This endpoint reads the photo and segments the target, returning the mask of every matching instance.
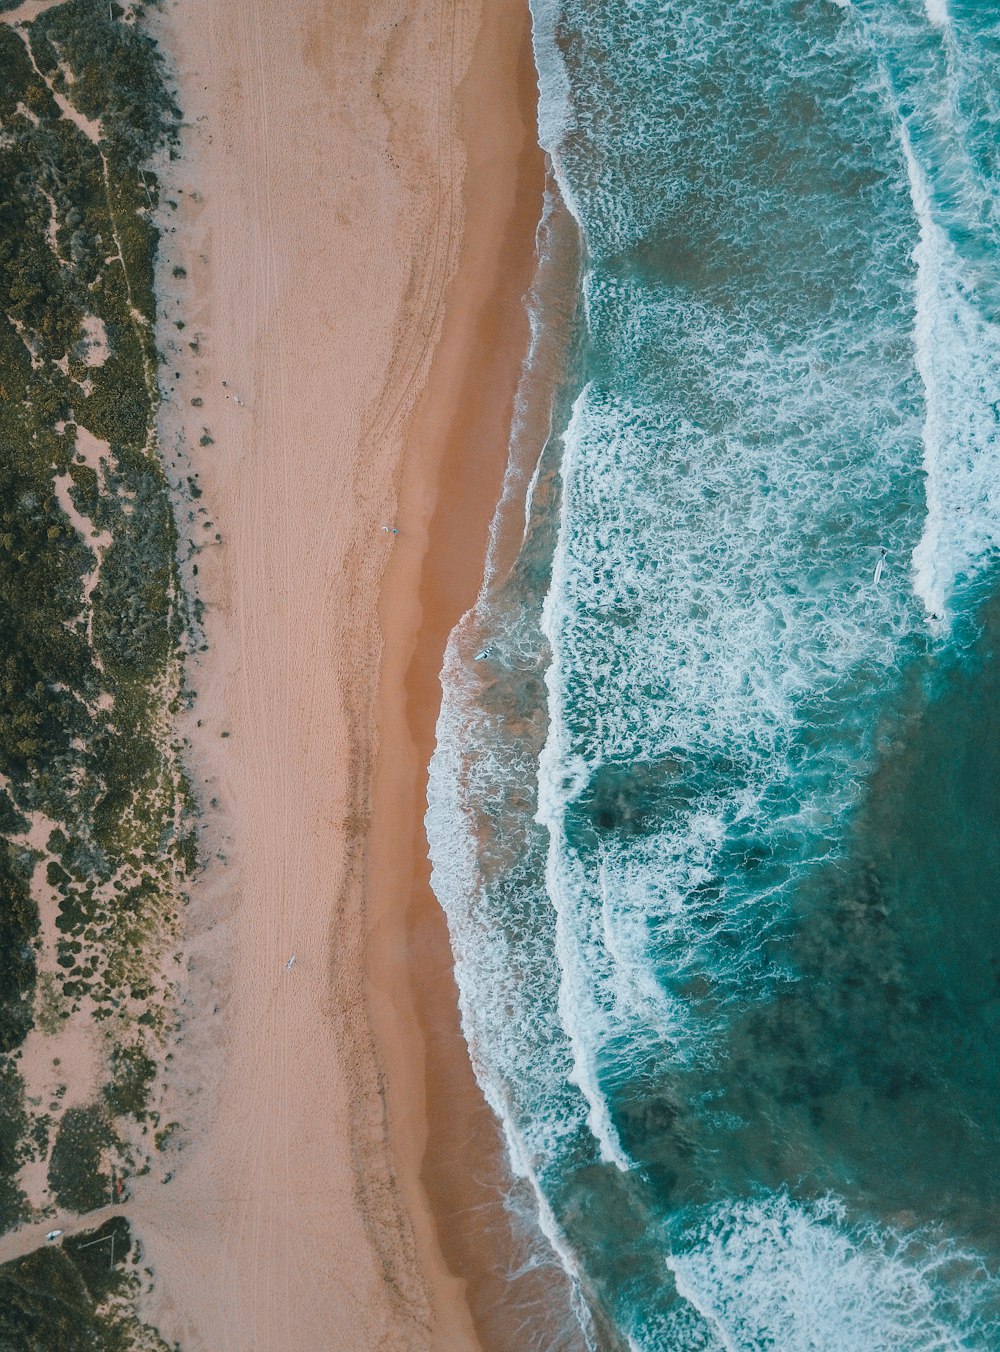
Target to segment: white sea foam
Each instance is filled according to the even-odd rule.
[[[951,580],[941,558],[944,523],[941,475],[941,451],[947,434],[937,380],[936,359],[939,334],[935,333],[935,304],[947,242],[931,217],[929,196],[923,174],[913,154],[909,135],[904,125],[900,132],[915,213],[920,227],[920,240],[913,254],[916,265],[914,344],[916,360],[924,388],[925,410],[923,439],[926,482],[926,516],[922,536],[913,553],[914,587],[930,616],[937,621],[944,620]]]
[[[978,1324],[977,1313],[987,1302],[991,1279],[980,1257],[932,1233],[902,1235],[870,1225],[851,1225],[845,1206],[833,1197],[805,1206],[781,1193],[750,1202],[723,1205],[714,1209],[686,1235],[683,1251],[673,1253],[668,1263],[679,1290],[716,1332],[722,1346],[735,1352],[770,1346],[786,1352],[843,1352],[847,1347],[865,1352],[986,1352],[993,1344],[990,1332]]]
[[[556,952],[561,976],[559,1002],[561,1022],[573,1049],[572,1080],[581,1090],[588,1104],[588,1124],[600,1147],[601,1157],[625,1172],[630,1164],[613,1124],[595,1065],[595,1023],[604,1023],[602,1006],[593,999],[595,967],[601,960],[600,947],[582,937],[576,924],[575,899],[565,885],[566,842],[556,802],[561,804],[564,793],[584,788],[589,767],[580,758],[574,759],[566,745],[559,626],[553,621],[553,611],[563,590],[567,551],[565,531],[574,529],[574,518],[567,510],[566,493],[574,473],[574,457],[579,448],[579,425],[588,392],[586,386],[578,397],[563,441],[562,475],[563,499],[550,588],[542,613],[542,628],[554,656],[545,675],[549,698],[550,733],[539,763],[539,821],[548,828],[550,838],[546,871],[546,890],[556,913]]]
[[[574,1050],[574,1075],[590,1103],[590,1123],[606,1158],[627,1165],[600,1083],[601,1051],[626,1034],[636,1049],[647,1043],[669,1047],[677,1065],[686,1060],[690,1013],[662,980],[663,972],[719,968],[711,949],[720,926],[738,923],[735,896],[727,919],[701,926],[700,888],[719,885],[719,856],[731,834],[808,833],[807,821],[842,809],[852,790],[849,778],[800,788],[781,814],[763,800],[787,770],[785,756],[795,732],[798,706],[813,690],[834,687],[861,660],[891,664],[909,619],[899,570],[875,596],[867,585],[874,554],[857,559],[858,580],[810,594],[786,585],[798,573],[852,567],[842,545],[798,524],[795,505],[829,500],[829,476],[823,463],[802,464],[792,445],[768,467],[775,491],[765,496],[752,492],[753,464],[744,447],[713,444],[698,428],[667,424],[589,386],[579,396],[564,439],[562,524],[542,623],[554,657],[548,673],[550,735],[540,763],[539,817],[550,833],[546,886],[558,914],[558,952],[563,969],[560,1014]],[[681,785],[718,757],[740,772],[689,792],[686,805],[660,827],[586,855],[569,846],[565,816],[607,766],[670,763]],[[798,359],[793,352],[786,387],[771,362],[768,373],[775,405],[788,394],[803,399]],[[755,925],[765,922],[767,890],[759,879]],[[852,493],[872,465],[852,464]],[[680,463],[692,466],[666,486],[661,479]],[[787,870],[770,884],[778,895]],[[797,490],[796,478],[817,480]]]
[[[934,136],[927,132],[927,117],[913,112],[899,121],[899,135],[920,239],[914,251],[914,352],[924,391],[923,459],[925,474],[926,514],[922,535],[913,553],[914,587],[934,625],[947,625],[958,587],[974,578],[1000,544],[1000,328],[978,294],[977,269],[950,238],[947,227],[953,211],[937,209],[931,175],[942,156],[941,142],[948,144],[948,193],[955,194],[951,184],[969,185],[976,179],[960,125],[956,127],[946,85],[925,95],[932,103]],[[918,120],[928,147],[929,169],[917,153],[910,123]]]
[[[928,20],[936,27],[942,28],[948,26],[949,18],[947,0],[924,0],[925,9]]]
[[[499,501],[491,519],[483,578],[477,599],[479,608],[486,608],[491,587],[495,583],[500,529],[520,505],[522,522],[521,543],[523,548],[529,528],[542,457],[537,446],[527,446],[526,425],[539,395],[535,387],[534,374],[540,362],[552,360],[545,351],[549,336],[542,320],[540,291],[547,286],[547,274],[551,266],[559,267],[559,261],[552,258],[552,223],[562,204],[557,185],[549,178],[543,194],[542,214],[535,233],[536,275],[525,302],[530,334],[528,349],[523,359],[515,398],[505,471]],[[551,431],[551,411],[547,425]]]
[[[562,147],[573,126],[573,103],[570,83],[556,39],[555,29],[562,11],[561,0],[534,0],[530,7],[534,58],[538,77],[538,97],[537,110],[539,143],[549,155],[562,200],[582,228],[582,217],[573,187],[563,160]]]
[[[574,1132],[579,1117],[567,1087],[570,1064],[560,1042],[559,1023],[547,1005],[545,983],[551,984],[551,935],[546,932],[544,912],[532,931],[512,933],[505,922],[513,918],[496,913],[501,901],[492,897],[475,843],[481,829],[477,791],[482,784],[505,780],[511,769],[500,737],[489,747],[489,735],[500,730],[474,717],[476,686],[469,672],[469,650],[452,638],[443,673],[444,694],[436,749],[430,769],[426,824],[432,857],[432,886],[448,917],[463,1024],[476,1072],[489,1102],[504,1125],[513,1168],[520,1176],[532,1178],[539,1161],[558,1152],[561,1134]],[[545,1103],[560,1106],[557,1112],[532,1116],[530,1108]]]

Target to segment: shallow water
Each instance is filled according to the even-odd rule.
[[[490,566],[480,601],[449,646],[428,820],[436,890],[449,916],[469,1047],[549,1238],[578,1285],[580,1319],[593,1345],[659,1349],[987,1349],[1000,1347],[1000,1246],[995,1235],[1000,931],[994,920],[1000,874],[996,542],[1000,531],[997,127],[1000,120],[1000,5],[949,1],[796,2],[539,0],[534,7],[541,135],[585,250],[579,275],[545,265],[560,248],[552,217],[544,227],[521,409],[540,397],[536,370],[548,325],[567,322],[569,275],[578,291],[575,331],[535,476],[528,483],[522,546],[513,567]],[[523,416],[515,426],[505,516],[527,480]]]

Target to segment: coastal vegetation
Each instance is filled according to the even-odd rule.
[[[30,1122],[26,1111],[23,1082],[14,1065],[7,1057],[0,1060],[0,1230],[8,1230],[26,1217],[25,1199],[17,1184],[17,1175],[22,1165],[30,1155],[28,1140]]]
[[[187,610],[176,567],[176,529],[155,439],[159,359],[154,338],[158,181],[150,160],[174,140],[177,117],[156,48],[142,26],[143,7],[70,0],[20,22],[17,3],[0,4],[0,234],[0,1232],[57,1204],[82,1213],[110,1202],[114,1188],[155,1149],[157,1068],[173,1021],[163,960],[173,941],[186,881],[197,861],[192,802],[171,725],[184,700],[183,665]],[[126,1348],[138,1325],[104,1306],[127,1293],[124,1277],[113,1291],[70,1241],[0,1268],[0,1346]],[[46,1092],[34,1066],[59,1067],[60,1038],[85,1024],[100,1047],[102,1086]],[[32,1160],[44,1167],[45,1191],[29,1195],[21,1171]],[[126,1228],[119,1245],[119,1267],[130,1245]]]
[[[131,1352],[135,1349],[164,1352],[166,1346],[150,1327],[141,1324],[130,1308],[141,1283],[136,1270],[136,1248],[126,1219],[116,1216],[95,1230],[65,1239],[59,1247],[47,1247],[0,1267],[0,1347],[26,1352],[49,1352],[56,1347],[65,1352]]]

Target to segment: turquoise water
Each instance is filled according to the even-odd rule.
[[[1000,602],[996,599],[1000,534],[1000,4],[947,1],[536,0],[533,10],[542,138],[553,176],[508,483],[497,532],[524,518],[517,562],[502,570],[495,551],[478,605],[451,636],[428,819],[436,889],[449,917],[469,1048],[545,1234],[574,1280],[582,1334],[592,1347],[857,1352],[1000,1348],[1000,1050]],[[537,467],[523,442],[550,326],[575,306],[571,347]],[[560,197],[583,243],[579,274],[557,266]]]

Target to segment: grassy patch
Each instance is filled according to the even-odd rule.
[[[111,1056],[112,1081],[104,1090],[105,1098],[111,1113],[131,1116],[139,1120],[145,1115],[151,1086],[157,1073],[156,1063],[147,1055],[142,1044],[137,1042],[129,1045],[116,1044]]]
[[[36,965],[32,942],[39,929],[38,909],[30,890],[31,865],[23,853],[0,839],[0,1052],[10,1052],[20,1044],[32,1024],[32,1004],[36,975]]]
[[[30,1124],[25,1105],[23,1080],[10,1059],[0,1057],[0,1233],[8,1231],[27,1217],[27,1200],[16,1183],[16,1176],[29,1154],[27,1140]]]
[[[37,987],[35,1017],[37,1025],[46,1036],[53,1036],[61,1029],[66,1006],[66,1001],[59,984],[53,974],[46,972],[40,976]]]
[[[60,1122],[49,1166],[49,1185],[59,1205],[76,1212],[83,1213],[108,1205],[113,1199],[111,1174],[107,1162],[107,1154],[118,1147],[120,1143],[107,1114],[100,1105],[69,1108]]]
[[[64,1240],[61,1245],[42,1248],[0,1267],[0,1347],[6,1352],[108,1352],[166,1347],[153,1331],[140,1323],[127,1307],[139,1284],[128,1262],[134,1246],[127,1221],[118,1216],[97,1229]]]

